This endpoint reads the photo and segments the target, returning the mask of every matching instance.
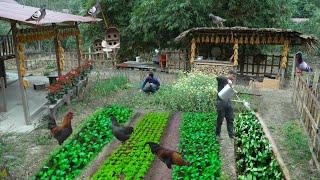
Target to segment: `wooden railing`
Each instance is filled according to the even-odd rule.
[[[280,64],[282,56],[280,55],[242,55],[244,56],[240,56],[239,62],[238,69],[241,75],[258,75],[256,76],[264,75],[277,76],[280,70]],[[292,59],[291,55],[288,59]],[[287,67],[289,65],[288,64],[289,60],[287,63]]]
[[[304,79],[300,76],[296,76],[294,86],[293,101],[297,109],[300,114],[300,118],[309,137],[309,145],[312,155],[313,160],[318,170],[319,169],[320,171],[320,164],[319,166],[320,158],[320,139],[319,135],[320,131],[319,127],[320,117],[320,104],[315,93],[309,86]]]
[[[13,40],[12,36],[0,36],[0,60],[4,60],[12,58],[15,56],[13,41]]]

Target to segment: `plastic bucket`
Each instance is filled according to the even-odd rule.
[[[140,62],[141,59],[140,56],[137,56],[136,58],[136,62]]]
[[[224,101],[226,101],[232,98],[236,93],[236,91],[234,91],[234,90],[228,83],[218,94],[218,95],[220,98],[221,99]]]

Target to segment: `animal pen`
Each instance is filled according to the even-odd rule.
[[[81,50],[81,43],[80,32],[78,26],[78,22],[84,23],[95,22],[99,20],[91,17],[85,17],[46,10],[46,16],[38,23],[34,21],[26,21],[33,13],[39,9],[34,7],[26,6],[19,4],[15,1],[12,0],[0,1],[0,19],[11,24],[12,36],[2,36],[0,40],[0,68],[5,70],[4,64],[4,60],[11,61],[10,59],[15,58],[16,69],[18,70],[20,93],[22,100],[25,122],[28,126],[31,122],[30,113],[28,105],[28,100],[26,94],[26,90],[30,84],[23,78],[26,76],[26,67],[25,44],[27,43],[46,40],[54,40],[56,57],[57,71],[58,76],[62,75],[64,67],[64,51],[60,42],[69,37],[75,37],[77,46],[77,57],[78,67],[81,63],[82,65],[83,57]],[[5,71],[1,71],[1,75],[5,80]],[[27,25],[28,27],[22,25]]]

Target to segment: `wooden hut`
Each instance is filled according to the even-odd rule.
[[[309,49],[314,47],[314,45],[317,41],[317,39],[311,36],[304,35],[298,32],[291,30],[268,28],[227,27],[220,28],[201,27],[203,28],[193,28],[185,31],[175,38],[176,42],[188,47],[189,54],[187,62],[188,62],[188,70],[197,69],[210,73],[218,74],[226,74],[231,69],[237,69],[240,74],[251,75],[264,75],[275,76],[281,74],[284,78],[284,72],[287,70],[288,62],[294,59],[289,57],[289,49],[294,46],[304,46]],[[281,50],[281,54],[277,55],[273,54],[247,54],[244,47],[252,46],[254,47],[263,46],[265,45],[280,46]]]
[[[21,94],[25,120],[26,124],[31,124],[30,115],[26,94],[26,85],[27,83],[24,79],[26,72],[24,65],[25,59],[25,55],[24,48],[26,43],[47,40],[54,40],[55,44],[57,69],[58,75],[61,76],[64,62],[63,48],[61,46],[61,40],[71,37],[75,37],[77,44],[78,64],[80,65],[82,60],[81,43],[80,33],[77,22],[85,23],[89,23],[101,20],[90,17],[86,17],[46,10],[46,16],[38,22],[34,21],[25,21],[29,18],[40,8],[22,5],[13,0],[0,0],[0,19],[11,24],[12,35],[1,37],[0,42],[0,62],[1,76],[5,76],[3,70],[5,70],[3,61],[15,58],[15,63],[17,66]]]

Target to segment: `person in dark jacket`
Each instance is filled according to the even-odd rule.
[[[158,89],[159,91],[160,83],[155,77],[154,79],[154,75],[151,71],[148,76],[145,80],[141,87],[141,91],[144,91],[146,93],[155,93]]]
[[[223,101],[218,95],[217,100],[217,110],[218,114],[216,128],[216,135],[219,139],[220,138],[221,128],[224,118],[226,117],[228,134],[230,138],[233,138],[233,122],[234,118],[232,105],[231,100]],[[230,73],[229,74],[228,77],[222,76],[217,77],[218,85],[218,92],[219,92],[228,84],[231,86],[236,80],[236,71],[232,70],[228,72]]]

